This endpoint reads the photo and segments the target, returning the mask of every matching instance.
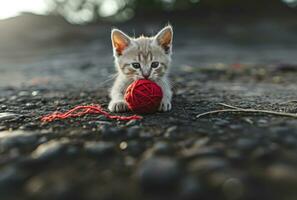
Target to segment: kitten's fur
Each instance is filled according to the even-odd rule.
[[[108,107],[111,112],[124,112],[128,110],[128,108],[124,100],[124,93],[129,84],[131,84],[134,80],[147,78],[154,81],[162,88],[163,94],[163,98],[159,108],[160,111],[167,111],[171,110],[172,91],[168,79],[168,70],[171,60],[173,32],[172,27],[169,25],[164,28],[154,37],[146,37],[142,36],[137,38],[132,38],[116,28],[112,30],[111,34],[115,63],[118,73],[115,81],[110,93],[111,100]]]

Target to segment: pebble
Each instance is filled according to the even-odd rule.
[[[287,136],[285,136],[282,140],[282,141],[287,147],[292,148],[296,147],[297,145],[297,138],[291,135]]]
[[[190,162],[188,166],[189,170],[189,171],[194,172],[202,173],[210,171],[222,169],[227,167],[228,165],[227,161],[221,158],[213,157],[209,158],[202,158],[196,159]]]
[[[206,146],[204,147],[196,147],[195,144],[192,148],[183,150],[181,153],[184,158],[189,159],[199,158],[203,157],[216,156],[222,156],[223,154],[223,152],[221,150],[214,148]]]
[[[34,96],[36,96],[41,92],[37,91],[32,91],[31,95]]]
[[[253,150],[257,145],[257,140],[255,139],[244,138],[240,138],[236,141],[235,146],[240,150],[246,151],[250,150]]]
[[[143,191],[152,193],[167,192],[171,192],[175,190],[178,186],[180,181],[182,172],[177,160],[167,157],[155,157],[147,160],[142,163],[138,170],[138,176],[140,183],[141,187]]]
[[[168,128],[167,128],[164,134],[164,137],[169,138],[173,138],[175,135],[177,131],[177,126],[172,126]]]
[[[239,130],[243,128],[243,126],[239,124],[232,124],[228,126],[231,128],[229,129],[238,130]]]
[[[84,144],[84,148],[86,152],[91,154],[94,155],[109,155],[113,153],[114,153],[114,149],[115,145],[113,143],[109,142],[106,142],[100,141],[98,142],[87,142]]]
[[[20,145],[28,145],[33,143],[37,141],[37,134],[33,132],[28,132],[20,130],[15,130],[17,131],[4,131],[0,132],[0,138],[1,150],[2,148],[4,149],[9,148]]]
[[[65,143],[62,139],[60,140],[52,140],[47,142],[40,145],[32,152],[31,157],[34,159],[43,160],[47,160],[58,155],[62,152],[64,145],[65,147]]]
[[[271,181],[273,181],[280,184],[287,184],[287,186],[291,185],[291,184],[296,186],[297,182],[297,174],[296,167],[288,165],[288,164],[281,163],[277,163],[267,168],[266,172],[267,176],[267,178]]]
[[[141,155],[145,150],[145,148],[144,144],[143,144],[136,140],[132,140],[128,142],[127,150],[131,156],[137,157]]]
[[[222,190],[224,194],[224,196],[228,199],[234,200],[241,199],[244,193],[244,186],[240,179],[232,177],[224,181],[223,185],[222,186]]]
[[[228,158],[229,159],[233,161],[234,162],[240,162],[244,159],[241,152],[236,149],[232,148],[225,151],[227,152],[225,153]]]
[[[172,145],[171,145],[167,142],[161,141],[157,141],[159,142],[156,142],[152,148],[153,148],[153,151],[155,155],[173,155],[175,152],[175,150]]]
[[[0,197],[7,192],[12,192],[8,189],[14,190],[16,185],[25,180],[26,176],[15,168],[14,166],[8,166],[10,167],[1,168],[0,173]]]
[[[29,95],[31,94],[27,91],[20,91],[18,94],[18,96],[23,97],[31,96]]]
[[[37,105],[32,103],[26,103],[25,106],[26,109],[33,109],[37,107]]]
[[[6,110],[7,108],[7,106],[5,105],[1,105],[0,108],[2,110]]]
[[[26,191],[27,195],[29,195],[30,199],[42,199],[47,200],[51,199],[55,200],[70,199],[76,200],[74,199],[82,199],[81,194],[81,189],[80,191],[78,186],[74,187],[76,183],[76,181],[71,179],[72,177],[67,174],[70,172],[65,171],[64,173],[60,174],[43,174],[35,176],[34,176],[27,181],[23,189]]]
[[[14,119],[18,117],[19,115],[14,113],[4,112],[5,113],[0,113],[0,123],[2,121]]]
[[[291,127],[282,126],[278,126],[276,127],[272,127],[271,130],[271,135],[276,139],[281,138],[285,135],[286,135],[290,134],[295,133],[296,135],[297,131]]]
[[[123,150],[127,149],[128,145],[127,142],[124,141],[120,143],[119,146],[121,150]]]
[[[19,127],[19,129],[24,130],[32,130],[36,129],[39,125],[39,124],[32,122],[30,122],[26,124]]]
[[[193,177],[187,177],[183,179],[181,183],[181,186],[179,194],[179,199],[186,200],[195,200],[200,199],[201,194],[202,190],[201,186],[198,181],[198,180]]]
[[[116,127],[111,127],[107,125],[103,125],[101,128],[102,138],[105,139],[109,139],[121,137],[124,137],[126,132],[125,129]]]
[[[224,119],[216,118],[215,122],[213,123],[216,125],[223,127],[228,125],[229,123],[230,125],[230,121]]]
[[[140,133],[140,128],[137,126],[132,126],[128,128],[127,131],[127,135],[126,135],[128,139],[134,139],[139,137]]]
[[[145,131],[141,131],[139,134],[139,136],[141,139],[148,140],[152,139],[154,137],[154,133]]]

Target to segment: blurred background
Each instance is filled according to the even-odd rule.
[[[142,33],[149,35],[155,34],[158,30],[168,23],[173,24],[175,33],[173,73],[184,70],[188,67],[215,66],[234,64],[242,64],[273,65],[286,63],[293,64],[297,63],[296,53],[297,47],[297,0],[175,0],[1,0],[0,5],[0,87],[31,85],[72,85],[79,86],[104,84],[108,79],[107,77],[114,72],[110,39],[110,30],[114,27],[120,28],[132,36],[136,36]]]

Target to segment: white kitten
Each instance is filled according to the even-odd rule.
[[[118,74],[110,93],[111,100],[108,107],[111,112],[124,112],[128,110],[127,105],[124,100],[124,93],[129,84],[138,79],[149,79],[156,82],[162,89],[163,93],[163,98],[159,108],[160,111],[167,111],[171,110],[172,91],[168,79],[168,70],[171,60],[173,30],[171,26],[165,26],[155,37],[146,37],[142,36],[138,38],[132,38],[121,31],[117,29],[112,29],[111,36],[116,68],[117,68]]]

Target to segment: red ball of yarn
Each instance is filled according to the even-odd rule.
[[[129,85],[125,93],[125,99],[130,110],[131,110],[137,113],[151,113],[156,112],[159,106],[163,96],[163,94],[162,90],[159,85],[152,81],[144,79],[134,81],[131,85]]]

